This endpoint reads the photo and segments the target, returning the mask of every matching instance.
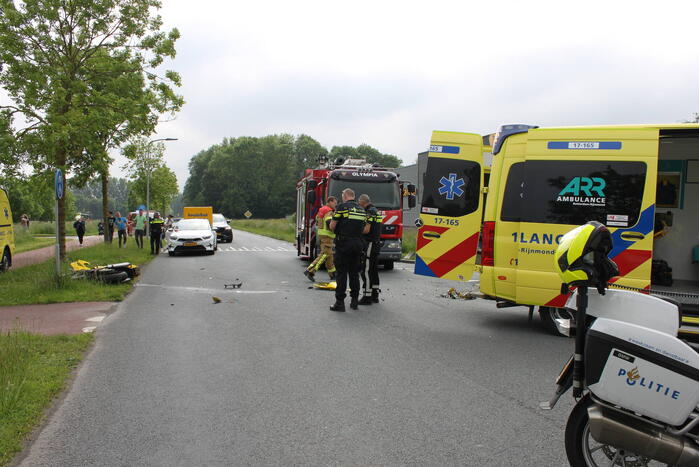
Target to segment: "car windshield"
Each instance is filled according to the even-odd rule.
[[[221,214],[213,214],[213,222],[220,222],[225,223],[226,221],[225,217]]]
[[[210,226],[208,221],[199,219],[183,219],[177,223],[177,228],[180,230],[210,230]]]
[[[367,194],[370,198],[373,205],[380,209],[394,210],[400,208],[400,201],[398,184],[394,182],[367,182],[350,180],[331,180],[329,194],[340,200],[342,191],[346,188],[350,188],[354,190],[357,200],[361,194]]]

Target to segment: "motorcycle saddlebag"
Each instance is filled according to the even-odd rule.
[[[605,318],[598,318],[588,331],[585,350],[585,374],[586,384],[591,392],[600,399],[674,426],[684,423],[689,415],[699,403],[699,355],[690,347],[675,336],[637,325]]]

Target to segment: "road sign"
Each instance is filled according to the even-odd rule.
[[[252,215],[252,214],[248,209],[244,214],[245,217],[249,219]]]
[[[62,199],[64,195],[64,188],[63,175],[61,170],[60,169],[56,169],[55,176],[55,187],[56,199]]]

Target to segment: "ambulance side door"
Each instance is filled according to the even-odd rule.
[[[434,131],[432,136],[426,171],[422,182],[422,200],[416,244],[416,253],[415,274],[454,280],[469,280],[473,274],[477,256],[482,217],[483,201],[483,164],[482,137],[476,134],[466,133]]]

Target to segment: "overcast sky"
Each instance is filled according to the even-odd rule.
[[[309,134],[325,146],[368,144],[410,163],[428,146],[432,129],[493,133],[503,123],[554,125],[666,122],[678,122],[699,111],[699,27],[699,1],[507,1],[363,1],[298,1],[163,0],[162,14],[166,28],[178,27],[182,35],[176,59],[167,64],[183,76],[181,91],[187,102],[175,121],[161,124],[157,137],[177,137],[180,141],[167,143],[167,163],[176,171],[182,188],[188,175],[187,163],[193,155],[226,137],[259,136],[276,133]]]

